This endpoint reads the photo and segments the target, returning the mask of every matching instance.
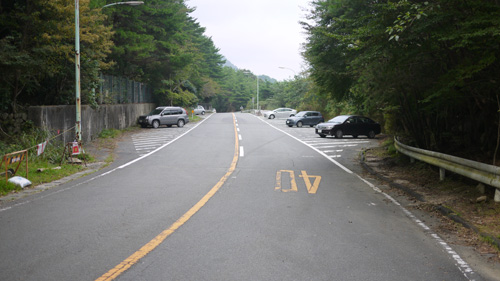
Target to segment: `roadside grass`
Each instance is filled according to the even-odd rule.
[[[61,147],[60,152],[61,155],[57,158],[41,157],[34,158],[37,156],[28,157],[28,175],[27,179],[31,182],[33,186],[53,181],[70,175],[85,169],[85,166],[65,163],[60,165],[60,160],[63,152]],[[0,195],[3,196],[13,191],[20,191],[22,188],[7,181],[4,173],[0,179]],[[16,175],[22,177],[26,178],[26,165],[24,161],[22,161],[19,166]],[[9,169],[15,170],[19,162],[9,165]],[[4,164],[1,172],[5,172],[5,168]],[[92,161],[92,159],[85,159],[88,161]],[[84,159],[81,156],[77,158],[80,158]],[[52,161],[54,160],[59,160],[59,161]]]
[[[65,161],[61,161],[63,154],[64,147],[63,143],[53,140],[49,141],[43,153],[37,157],[36,145],[54,137],[48,132],[37,129],[32,129],[9,141],[0,140],[0,157],[6,154],[28,149],[28,179],[33,186],[54,181],[65,177],[86,169],[85,165],[74,164],[70,164]],[[98,150],[103,149],[112,150],[116,148],[116,140],[121,137],[123,133],[136,131],[141,129],[138,125],[121,130],[113,129],[104,129],[92,143]],[[0,196],[4,196],[12,192],[17,192],[23,189],[15,184],[7,182],[5,175],[5,163],[0,168]],[[26,177],[26,171],[24,160],[19,166],[16,176]],[[86,152],[85,158],[88,164],[96,161],[92,154]],[[198,122],[204,118],[195,115],[190,117],[190,122]],[[112,152],[104,161],[108,164],[114,161]],[[9,169],[15,170],[19,162],[8,165]],[[77,158],[83,161],[83,156],[78,154]],[[85,151],[85,144],[83,148]]]
[[[0,156],[11,153],[28,149],[28,175],[27,179],[32,183],[32,187],[37,185],[54,181],[87,169],[83,164],[70,164],[67,160],[61,161],[65,147],[62,142],[54,140],[48,142],[43,154],[37,157],[36,144],[40,143],[47,139],[51,138],[50,134],[33,128],[32,130],[23,134],[18,138],[12,141],[8,142],[0,140]],[[115,148],[115,139],[120,137],[123,131],[135,130],[133,128],[122,130],[103,130],[95,141],[99,147]],[[14,184],[7,181],[5,174],[5,162],[0,169],[0,196],[4,196],[12,192],[19,192],[22,188]],[[15,176],[26,177],[26,165],[24,160],[21,162],[17,162],[9,165],[8,169],[15,170],[20,164]],[[88,163],[96,162],[96,160],[91,153],[85,153],[85,156],[81,154],[73,157],[84,160]],[[110,154],[105,160],[108,164],[114,160]],[[85,144],[83,148],[85,151]]]
[[[100,132],[99,137],[100,138],[104,139],[115,138],[121,135],[122,132],[120,130],[114,129],[106,129]]]
[[[85,167],[81,165],[64,164],[62,165],[52,164],[46,161],[40,160],[33,161],[29,161],[28,166],[28,175],[27,179],[31,182],[33,186],[54,181],[55,180],[68,176],[85,169]],[[9,182],[6,182],[6,178],[2,177],[0,180],[0,195],[4,196],[14,191],[19,191],[23,189],[21,187]],[[23,162],[17,171],[16,176],[26,177],[26,170]]]
[[[189,121],[192,122],[200,122],[198,121],[202,120],[202,118],[196,115],[190,115],[189,117]]]

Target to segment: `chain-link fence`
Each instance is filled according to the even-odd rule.
[[[101,75],[102,82],[99,89],[101,94],[99,100],[99,104],[112,104],[135,103],[152,103],[152,89],[146,84],[130,80],[126,78],[113,76],[109,75]]]

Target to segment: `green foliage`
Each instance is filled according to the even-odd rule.
[[[5,27],[0,30],[0,74],[3,83],[0,89],[0,106],[4,111],[17,112],[19,105],[60,104],[67,104],[74,103],[75,77],[74,49],[75,43],[75,30],[74,26],[75,16],[74,2],[61,0],[18,1],[13,5],[9,2],[2,2],[0,12],[0,26]],[[111,44],[110,37],[112,33],[111,28],[103,25],[105,16],[98,11],[89,9],[89,0],[80,0],[80,18],[81,78],[82,100],[92,103],[93,97],[88,95],[99,80],[98,73],[111,65],[103,61],[110,51]]]
[[[55,135],[38,128],[34,128],[30,129],[26,129],[21,133],[16,136],[15,140],[11,139],[7,141],[0,141],[0,155],[3,155],[23,150],[28,150],[28,155],[29,159],[36,159],[40,158],[53,164],[56,164],[60,162],[62,154],[62,143],[55,138]],[[37,156],[36,146],[47,140],[49,140],[42,155]]]
[[[99,138],[106,139],[111,138],[115,138],[121,135],[121,131],[116,129],[105,129],[104,131],[103,129],[99,135]]]
[[[463,155],[471,148],[478,149],[485,155],[493,155],[497,131],[498,121],[496,101],[500,71],[500,49],[500,5],[493,1],[453,1],[449,0],[429,1],[408,0],[392,1],[371,1],[330,0],[312,2],[313,7],[307,21],[302,23],[308,35],[304,54],[311,66],[311,76],[331,111],[339,111],[338,104],[343,104],[345,110],[372,116],[378,120],[387,119],[385,126],[387,132],[411,137],[419,147]]]
[[[14,139],[6,141],[0,141],[0,156],[11,153],[24,150],[28,150],[28,179],[34,184],[38,184],[52,181],[71,174],[81,169],[71,165],[63,165],[61,170],[51,170],[60,165],[64,145],[55,139],[55,136],[49,132],[35,128],[33,129],[25,130]],[[0,178],[0,195],[4,195],[14,190],[19,190],[21,188],[10,183],[6,183],[4,178]],[[43,153],[39,157],[37,154],[36,145],[45,141],[49,140]],[[24,161],[22,162],[16,174],[25,178],[26,173]],[[41,173],[37,172],[38,168],[50,169],[48,172]],[[16,169],[18,163],[10,164],[9,168]],[[3,164],[2,169],[6,168]]]
[[[83,167],[79,165],[64,164],[61,166],[57,163],[53,164],[44,160],[34,159],[29,161],[28,168],[28,178],[32,183],[32,185],[37,185],[54,181],[73,174],[83,169]],[[13,184],[5,181],[7,180],[3,177],[0,177],[0,195],[5,195],[13,191],[18,191],[22,189],[18,186]],[[17,175],[22,177],[26,177],[26,171],[24,161],[20,166],[16,174]],[[44,171],[39,172],[39,169]]]
[[[118,5],[101,8],[105,5],[116,2],[101,0],[80,0],[79,11],[80,16],[81,84],[81,93],[82,103],[97,107],[97,95],[94,90],[99,84],[99,74],[105,72],[147,83],[159,93],[163,93],[168,96],[157,95],[158,100],[173,100],[183,103],[176,105],[186,106],[201,100],[209,102],[220,88],[218,84],[222,74],[222,57],[210,38],[204,35],[204,29],[189,14],[194,10],[187,7],[183,0],[151,0],[140,6]],[[4,112],[15,112],[19,110],[19,105],[75,104],[75,38],[74,29],[75,15],[74,2],[62,0],[37,0],[16,2],[6,1],[0,2],[0,75],[0,109]],[[171,81],[170,85],[166,88],[164,81]],[[174,93],[182,96],[174,98]]]
[[[223,59],[211,39],[203,34],[205,30],[189,15],[193,10],[180,0],[152,0],[141,6],[129,7],[123,5],[110,8],[103,9],[104,13],[108,14],[115,32],[113,39],[115,46],[108,60],[116,62],[111,72],[116,75],[147,83],[155,90],[155,100],[159,104],[186,106],[202,101],[208,101],[213,98],[220,87],[217,78],[221,77]]]
[[[224,67],[222,71],[222,77],[217,80],[219,80],[220,92],[212,100],[212,104],[219,112],[224,111],[237,111],[242,106],[248,109],[252,109],[251,102],[253,96],[255,104],[256,103],[257,85],[257,77],[247,70],[238,70],[228,67]],[[259,79],[259,91],[260,89],[260,85],[264,82]]]
[[[159,105],[176,106],[183,106],[185,107],[189,105],[196,104],[199,99],[194,94],[186,90],[180,89],[173,91],[168,89],[160,90],[155,90],[154,94],[157,100]]]

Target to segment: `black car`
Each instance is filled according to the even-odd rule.
[[[320,112],[314,111],[302,111],[293,116],[294,117],[290,117],[286,120],[286,124],[290,127],[293,127],[295,124],[297,127],[301,127],[304,125],[308,125],[311,127],[319,123],[324,122],[324,120]]]
[[[316,126],[315,132],[323,138],[329,135],[334,136],[337,138],[341,138],[345,135],[352,135],[355,139],[360,135],[365,135],[369,138],[374,138],[376,135],[381,133],[381,126],[377,123],[371,119],[366,117],[354,115],[342,115],[334,118],[324,123],[321,123]]]

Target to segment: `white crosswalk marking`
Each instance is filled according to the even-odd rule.
[[[132,140],[136,151],[141,156],[142,156],[171,141],[175,139],[178,136],[187,131],[191,126],[190,122],[183,127],[179,128],[175,127],[169,128],[149,129],[151,128],[141,129],[139,132],[132,136]]]
[[[300,128],[284,126],[281,121],[269,120],[265,120],[268,122],[280,128],[301,140],[302,141],[326,154],[331,158],[342,158],[342,153],[343,155],[345,149],[346,152],[353,150],[360,150],[364,147],[371,145],[372,141],[364,137],[360,138],[353,138],[349,136],[345,138],[338,139],[330,136],[323,138],[316,134],[313,128]]]

